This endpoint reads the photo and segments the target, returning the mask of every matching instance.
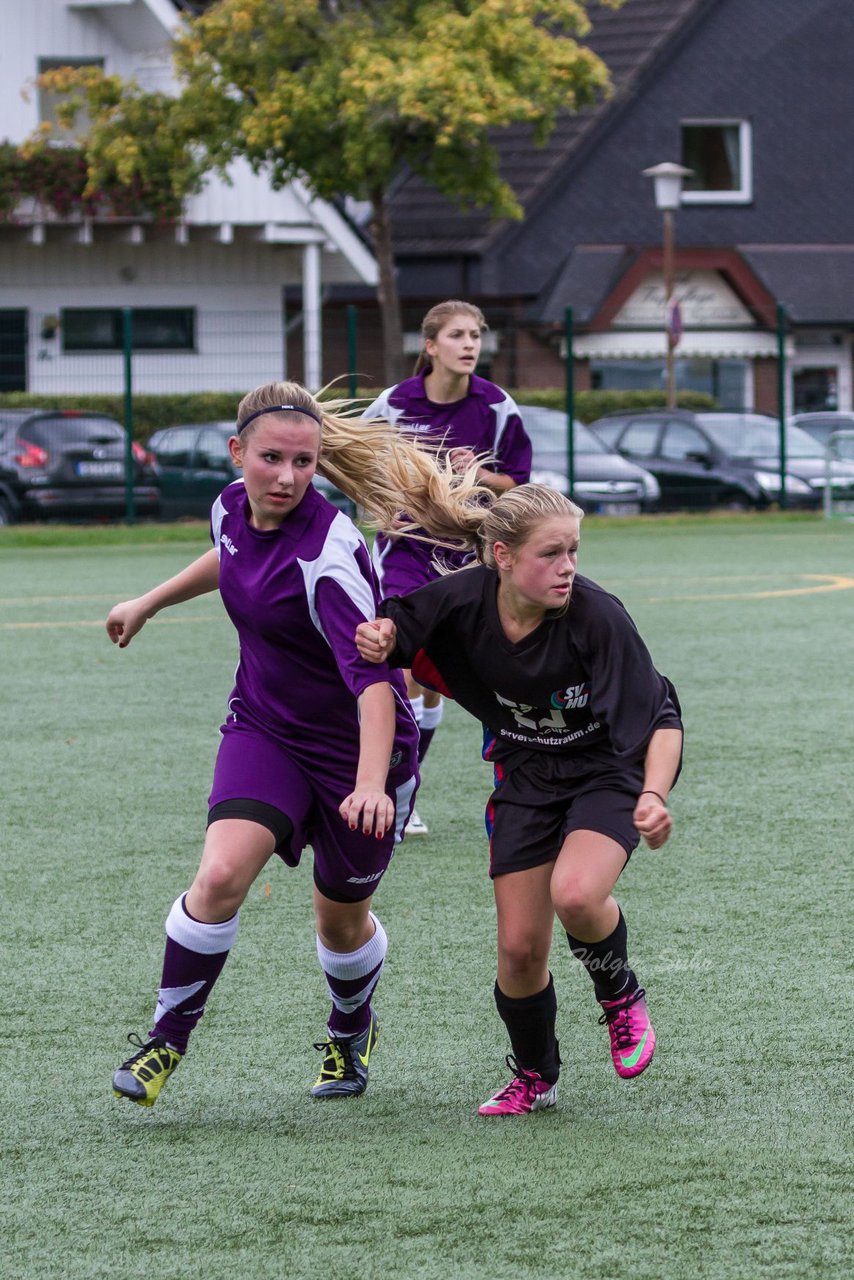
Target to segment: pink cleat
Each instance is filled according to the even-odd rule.
[[[616,1072],[624,1079],[632,1078],[642,1073],[652,1060],[655,1047],[655,1035],[645,1003],[645,992],[643,988],[639,988],[630,995],[614,1001],[600,1001],[604,1012],[598,1023],[608,1026],[612,1059]]]
[[[479,1115],[521,1115],[530,1113],[536,1110],[554,1107],[557,1100],[557,1083],[550,1084],[537,1072],[521,1068],[511,1054],[506,1057],[507,1066],[514,1072],[514,1077],[508,1085],[479,1107]]]

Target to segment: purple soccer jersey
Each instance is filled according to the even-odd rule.
[[[355,648],[354,636],[357,625],[376,616],[378,594],[367,545],[353,523],[310,487],[298,506],[276,530],[261,531],[250,525],[244,482],[236,481],[224,491],[212,509],[211,530],[220,561],[220,595],[239,636],[240,654],[210,800],[212,806],[228,799],[254,799],[279,809],[292,820],[295,830],[289,848],[278,851],[293,866],[304,843],[312,843],[322,880],[331,886],[349,883],[353,899],[369,893],[391,857],[395,830],[383,842],[349,830],[336,808],[355,785],[359,753],[358,696],[373,683],[389,682],[395,696],[396,726],[386,791],[408,811],[416,783],[418,734],[400,673],[362,661]],[[398,837],[407,812],[395,824]]]
[[[384,391],[363,416],[385,418],[405,432],[445,449],[468,448],[479,454],[491,454],[490,469],[510,477],[518,484],[528,482],[530,475],[532,448],[514,400],[498,386],[475,375],[471,375],[469,393],[461,400],[446,404],[435,403],[426,396],[424,371]],[[432,562],[436,547],[406,537],[396,538],[379,534],[375,542],[373,557],[382,596],[403,595],[438,576]],[[458,563],[453,554],[439,552],[451,564]]]
[[[360,659],[353,640],[357,624],[376,617],[377,593],[367,546],[355,525],[312,488],[279,528],[265,532],[252,527],[247,518],[247,500],[243,481],[236,481],[216,500],[211,517],[212,536],[220,558],[220,595],[240,638],[240,658],[229,703],[229,716],[250,723],[293,751],[304,765],[355,777],[359,751],[359,725],[356,699],[371,683],[390,682],[397,696],[396,750],[404,751],[416,738],[400,677],[385,666],[378,667]]]

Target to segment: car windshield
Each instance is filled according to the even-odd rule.
[[[778,459],[780,452],[779,428],[774,420],[757,415],[741,414],[723,415],[697,414],[697,420],[718,447],[732,458],[756,459],[761,458]],[[816,440],[799,428],[789,425],[786,430],[786,449],[788,457],[820,457],[822,451]]]
[[[534,459],[540,464],[546,457],[566,459],[567,446],[567,419],[565,414],[559,411],[535,406],[520,405],[519,410],[523,423],[532,443]],[[584,425],[575,420],[573,435],[574,451],[578,454],[600,454],[609,452],[606,446]]]

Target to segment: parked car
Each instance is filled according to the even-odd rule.
[[[662,509],[696,509],[718,507],[734,509],[762,509],[780,500],[779,423],[766,415],[720,411],[698,412],[661,409],[610,414],[591,424],[591,430],[610,447],[651,471],[660,484]],[[790,508],[814,509],[822,505],[826,466],[821,445],[796,426],[787,427],[785,492]],[[841,501],[854,501],[854,464],[833,462],[830,480]]]
[[[821,444],[822,448],[826,447],[829,437],[837,431],[854,431],[854,413],[839,411],[818,411],[796,414],[790,419],[791,424],[805,431]]]
[[[146,444],[156,463],[163,519],[186,517],[207,518],[215,499],[227,485],[242,474],[231,459],[228,449],[228,439],[235,434],[234,422],[215,422],[177,425],[156,431]],[[354,504],[324,477],[315,475],[314,485],[337,507],[352,517],[355,513]]]
[[[630,515],[655,509],[659,498],[659,485],[651,474],[612,451],[582,424],[576,421],[573,428],[574,464],[573,496],[587,514]],[[543,407],[521,404],[519,411],[533,447],[532,480],[553,487],[564,493],[568,492],[567,417],[563,412]]]
[[[126,432],[121,424],[106,416],[86,411],[38,409],[4,410],[0,410],[0,524],[27,519],[50,517],[89,519],[123,516],[126,510]],[[160,496],[150,455],[135,441],[132,448],[134,510],[138,516],[158,515]]]

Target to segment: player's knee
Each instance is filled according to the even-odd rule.
[[[362,920],[349,922],[337,920],[331,921],[318,922],[318,933],[324,945],[330,950],[342,954],[358,950],[365,944],[367,927]]]
[[[555,911],[564,927],[571,932],[595,921],[602,909],[601,895],[582,879],[569,878],[552,885],[552,899]]]
[[[502,972],[521,978],[539,972],[548,959],[551,939],[545,940],[531,934],[521,933],[502,938],[499,942],[499,956]]]
[[[193,885],[193,902],[205,912],[203,918],[223,918],[239,909],[245,896],[243,878],[236,869],[225,863],[212,863],[199,871]]]

